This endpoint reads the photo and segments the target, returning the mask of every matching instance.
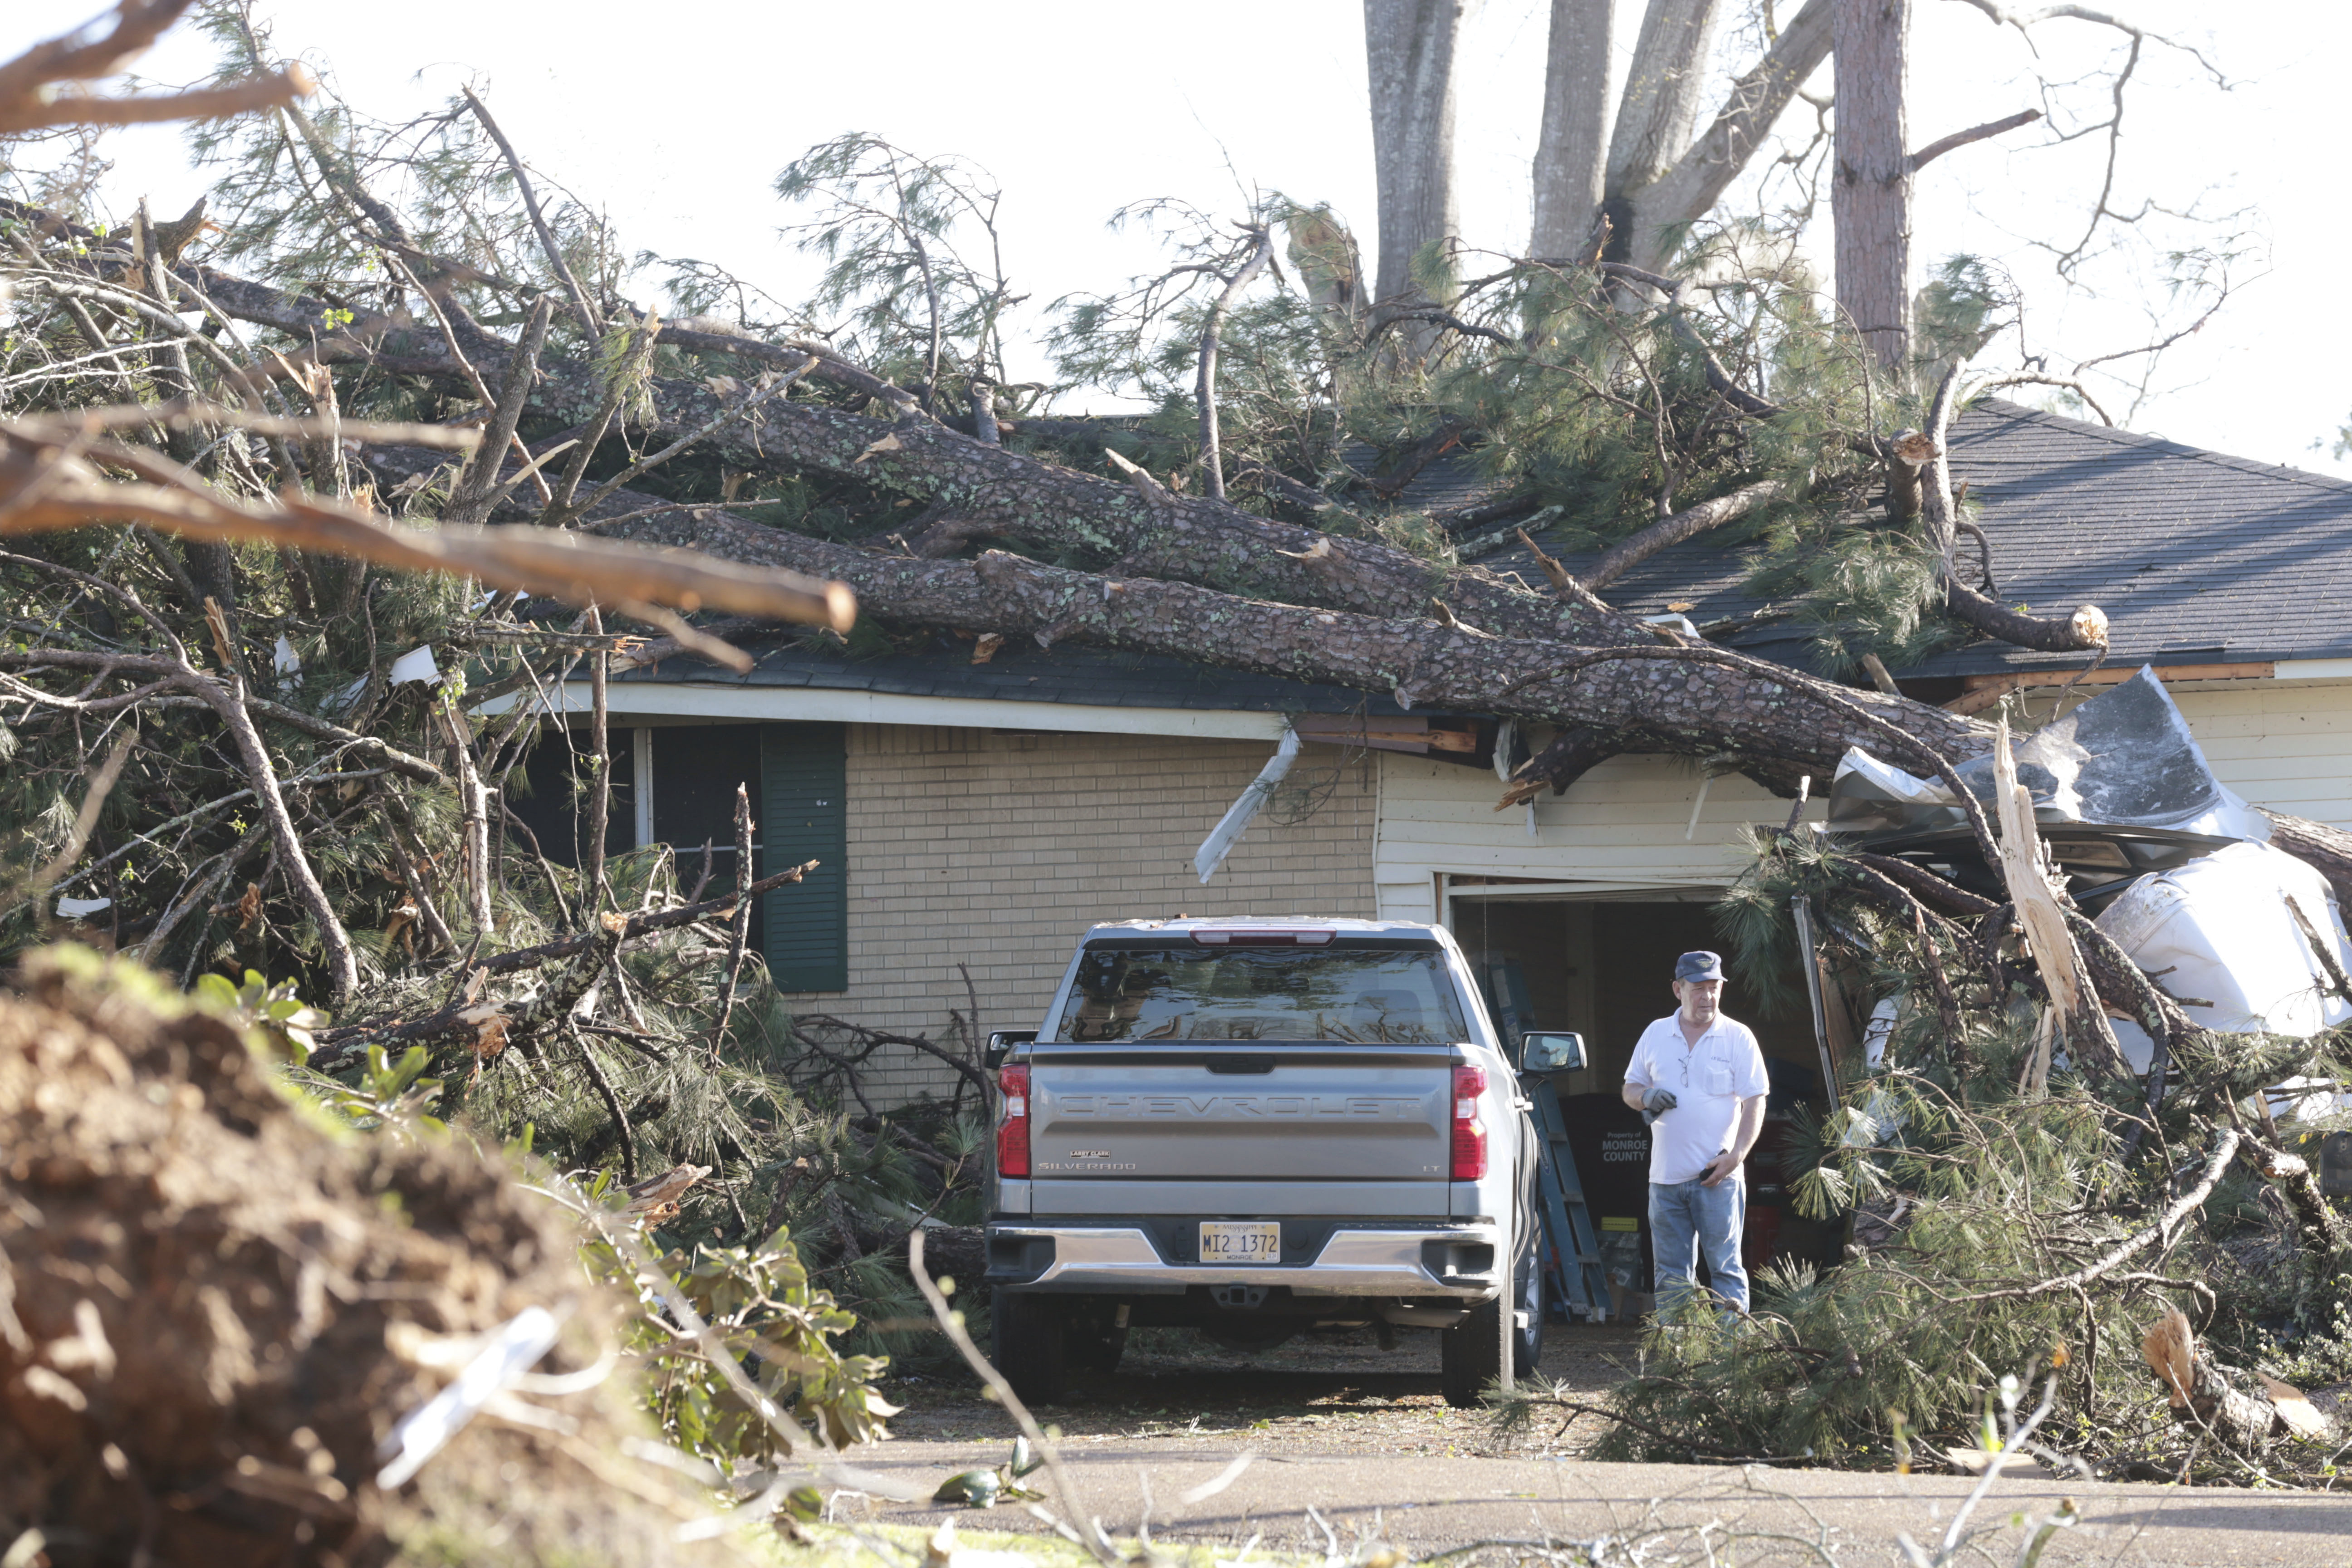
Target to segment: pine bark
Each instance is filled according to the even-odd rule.
[[[1898,725],[1919,744],[1970,755],[1986,742],[1983,726],[1917,703],[1830,686],[1795,671],[1745,659],[1738,669],[1682,659],[1687,650],[1661,647],[1645,626],[1600,650],[1554,637],[1496,636],[1459,612],[1453,626],[1430,619],[1421,605],[1373,613],[1250,597],[1167,578],[1214,563],[1223,543],[1200,535],[1172,545],[1153,576],[1074,571],[992,551],[974,562],[884,554],[766,527],[713,506],[587,526],[608,536],[679,546],[751,564],[790,566],[846,584],[867,613],[901,623],[1129,649],[1391,695],[1413,709],[1501,713],[1640,738],[1649,749],[1738,756],[1768,773],[1826,774],[1850,744],[1889,752],[1890,736],[1833,704]],[[386,484],[442,458],[416,448],[370,447],[367,460]],[[597,509],[613,520],[646,510],[655,498],[618,491]],[[1555,603],[1498,581],[1494,589],[1539,608]]]
[[[1832,188],[1834,265],[1838,304],[1849,325],[1863,334],[1882,368],[1899,374],[1908,355],[1911,316],[1909,279],[1912,177],[1907,153],[1906,100],[1910,0],[1834,0],[1835,121]]]

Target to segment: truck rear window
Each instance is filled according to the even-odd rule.
[[[1317,1040],[1426,1044],[1458,1042],[1468,1038],[1451,975],[1437,947],[1202,948],[1188,942],[1178,948],[1090,947],[1080,957],[1075,985],[1047,1037],[1070,1042],[1169,1040]]]

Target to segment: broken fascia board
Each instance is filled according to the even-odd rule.
[[[942,698],[816,688],[723,685],[710,682],[631,681],[611,683],[609,709],[614,718],[652,717],[690,718],[717,721],[815,721],[1276,741],[1290,731],[1288,717],[1279,712],[1170,709],[987,699]],[[584,715],[593,706],[587,682],[565,682],[561,701],[564,710]],[[478,711],[493,716],[510,710],[519,697],[510,693],[482,704]]]

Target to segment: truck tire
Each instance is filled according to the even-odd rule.
[[[1447,1404],[1457,1408],[1480,1409],[1486,1391],[1498,1383],[1505,1333],[1504,1300],[1498,1299],[1475,1305],[1459,1323],[1440,1332],[1442,1393]]]
[[[1084,1304],[1070,1310],[1064,1326],[1065,1363],[1074,1374],[1108,1376],[1116,1371],[1128,1340],[1128,1329],[1118,1324],[1112,1302],[1081,1300]]]
[[[1527,1323],[1514,1333],[1514,1356],[1515,1382],[1524,1384],[1536,1377],[1541,1358],[1545,1329],[1545,1287],[1542,1268],[1534,1265],[1538,1259],[1532,1261],[1525,1273],[1517,1277],[1516,1316],[1524,1316]]]
[[[1447,1404],[1458,1408],[1479,1408],[1486,1389],[1498,1385],[1507,1394],[1517,1379],[1534,1377],[1540,1357],[1543,1335],[1542,1238],[1536,1155],[1538,1131],[1531,1118],[1521,1116],[1509,1287],[1496,1300],[1474,1307],[1461,1323],[1440,1333],[1442,1389]],[[1507,1354],[1515,1376],[1504,1378]],[[1524,1312],[1528,1326],[1521,1331],[1517,1321]]]
[[[1066,1313],[1060,1301],[1042,1294],[996,1289],[992,1296],[992,1361],[1023,1402],[1031,1405],[1056,1402],[1067,1388],[1069,1368],[1066,1342]]]
[[[1526,1326],[1515,1333],[1515,1371],[1517,1381],[1533,1380],[1539,1365],[1545,1331],[1544,1236],[1538,1157],[1539,1132],[1532,1118],[1522,1112],[1517,1214],[1515,1217],[1514,1299],[1517,1313],[1526,1315]]]

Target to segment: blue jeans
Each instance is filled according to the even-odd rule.
[[[1744,1229],[1745,1180],[1733,1177],[1710,1189],[1696,1179],[1672,1184],[1652,1184],[1649,1188],[1649,1207],[1659,1310],[1663,1312],[1695,1290],[1697,1258],[1703,1247],[1715,1294],[1745,1313],[1750,1306],[1749,1281],[1738,1255]]]

